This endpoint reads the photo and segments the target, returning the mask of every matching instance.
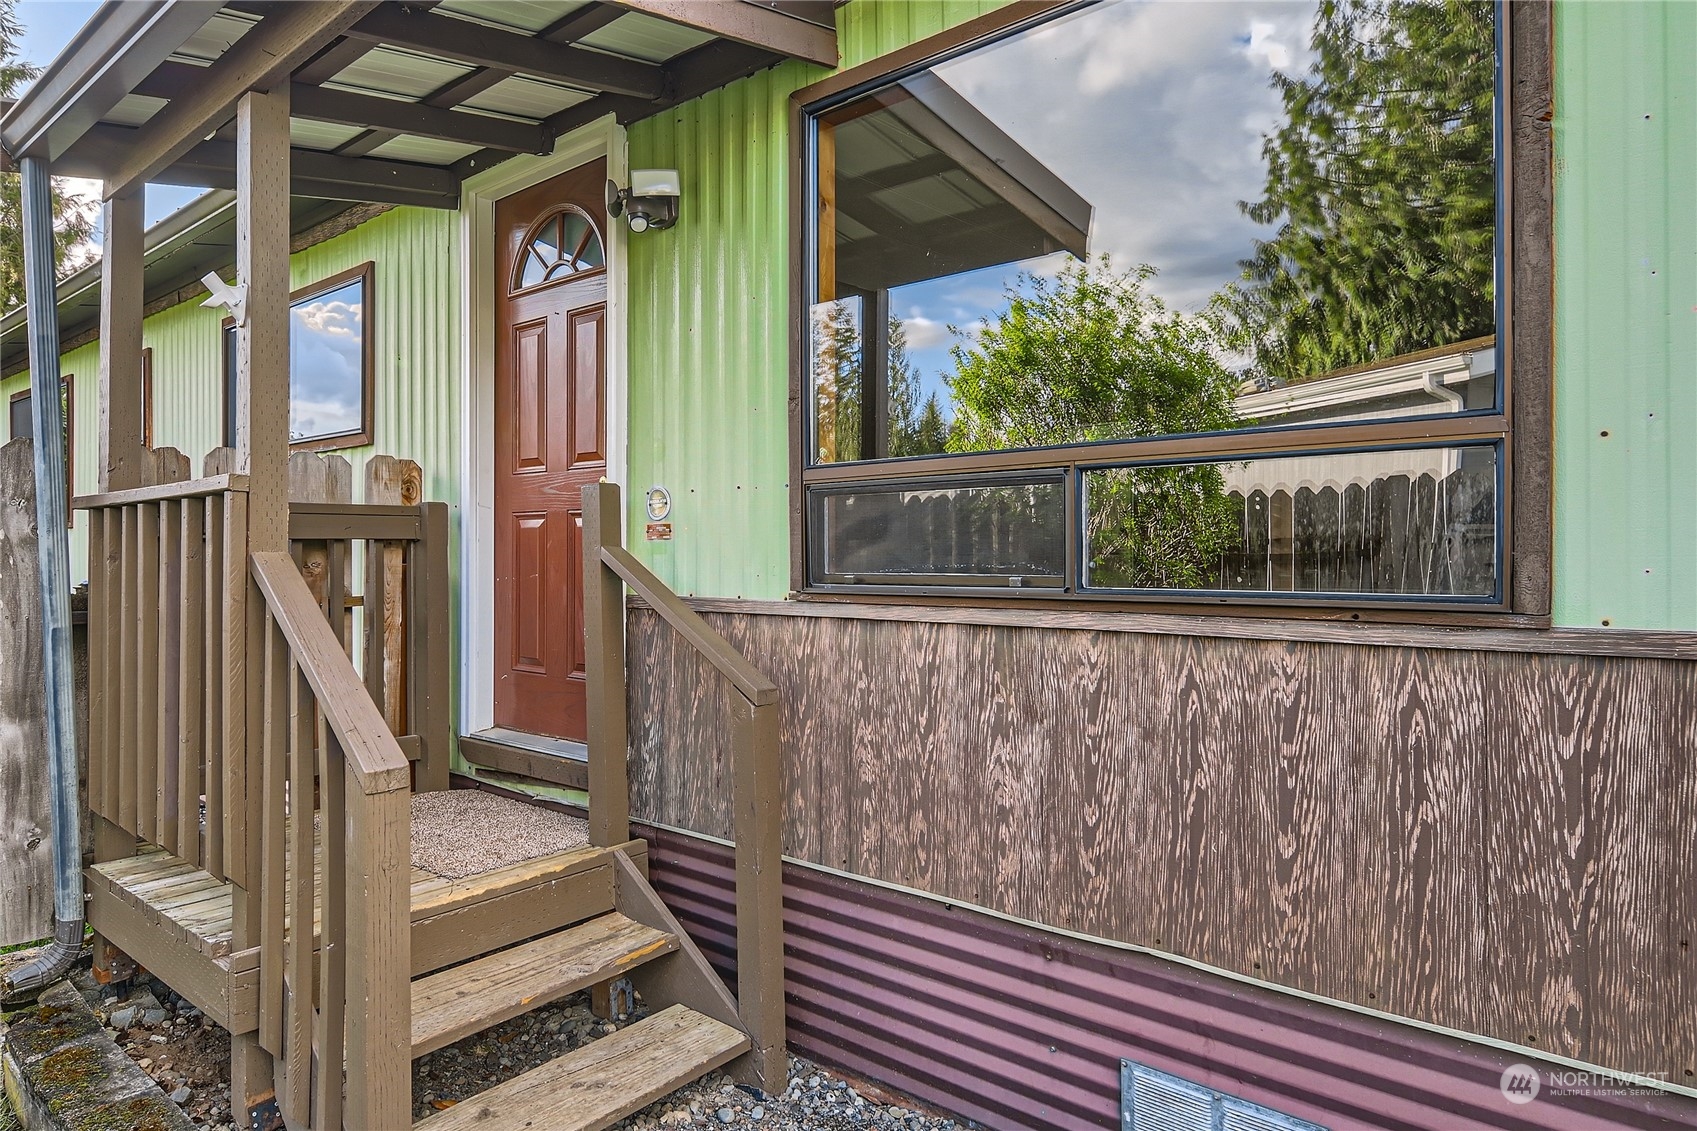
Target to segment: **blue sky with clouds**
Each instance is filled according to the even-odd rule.
[[[1293,74],[1307,68],[1313,0],[1247,0],[1152,3],[1130,1],[1096,7],[936,68],[940,76],[1094,206],[1088,251],[1109,254],[1121,270],[1147,262],[1160,270],[1151,287],[1172,307],[1199,311],[1269,232],[1243,215],[1238,202],[1260,198],[1265,176],[1261,141],[1282,119],[1282,104],[1270,81],[1275,70]],[[892,312],[904,321],[911,359],[921,371],[923,388],[948,402],[941,375],[953,369],[948,348],[975,324],[1005,306],[1004,290],[1022,268],[1051,274],[1069,259],[1062,252],[1043,261],[1010,264],[916,284],[891,292]]]
[[[99,4],[93,0],[19,0],[16,13],[24,31],[20,46],[20,55],[26,61],[44,68],[54,59],[98,9]],[[145,222],[150,225],[203,194],[205,190],[172,186],[148,186],[145,204]],[[76,182],[76,188],[89,198],[99,200],[98,185],[93,182]]]

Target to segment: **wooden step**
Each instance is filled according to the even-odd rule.
[[[620,977],[641,964],[679,949],[676,936],[638,923],[620,914],[610,913],[573,927],[417,980],[412,983],[412,1054],[415,1058],[536,1007],[591,986]]]
[[[673,1006],[414,1124],[415,1131],[482,1131],[491,1128],[561,1131],[599,1131],[749,1050],[750,1042],[744,1033],[680,1005]]]

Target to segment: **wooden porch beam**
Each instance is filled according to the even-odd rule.
[[[763,5],[739,0],[610,0],[622,8],[778,54],[834,69],[840,62],[835,30]]]
[[[656,101],[665,95],[664,73],[659,66],[564,45],[455,18],[424,13],[413,13],[383,5],[362,18],[346,32],[352,38],[402,47],[468,64],[541,77],[584,88],[617,93]]]
[[[459,180],[451,168],[352,156],[292,147],[290,193],[327,199],[454,209],[459,201]],[[169,166],[149,176],[153,183],[227,189],[236,188],[236,142],[217,140],[198,143]],[[56,174],[101,179],[111,166],[104,155],[125,153],[135,129],[101,124],[93,129],[76,152],[55,167]]]
[[[517,153],[546,153],[552,143],[544,126],[391,99],[294,83],[291,89],[292,112],[295,117],[474,145]]]
[[[593,1],[568,13],[537,33],[537,38],[553,43],[570,43],[607,25],[623,14],[621,9]],[[512,76],[513,72],[504,68],[478,67],[463,75],[448,81],[421,100],[423,105],[441,108],[458,106]],[[335,152],[351,156],[364,156],[399,136],[395,131],[373,128],[338,146]],[[550,146],[554,134],[549,130]]]
[[[100,315],[99,422],[100,457],[97,489],[101,494],[141,486],[143,453],[142,434],[143,267],[144,261],[143,186],[138,185],[128,191],[110,196],[103,205]]]
[[[520,153],[544,153],[550,141],[543,126],[492,116],[451,110],[431,97],[415,102],[317,86],[298,79],[291,84],[291,115],[296,118],[384,130],[389,137],[406,134]],[[170,100],[188,96],[204,79],[207,68],[187,63],[169,62],[160,66],[137,86],[136,93]]]
[[[376,0],[322,0],[316,3],[283,5],[240,38],[221,58],[206,69],[200,85],[188,96],[174,99],[137,131],[130,148],[106,183],[106,192],[117,193],[153,178],[229,119],[238,101],[248,91],[270,89],[376,5]]]

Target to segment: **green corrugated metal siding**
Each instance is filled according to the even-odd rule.
[[[458,214],[436,210],[395,209],[335,238],[295,254],[291,261],[291,287],[299,288],[371,259],[376,263],[370,326],[375,335],[374,446],[341,452],[355,467],[355,499],[363,495],[363,466],[371,454],[382,452],[416,460],[424,471],[425,497],[448,502],[451,508],[454,648],[458,655],[458,528],[461,387]],[[154,315],[144,322],[144,343],[153,349],[155,443],[187,452],[198,474],[205,451],[221,442],[223,401],[220,329],[223,312],[202,308],[193,300]],[[61,369],[75,376],[75,489],[85,493],[96,489],[98,470],[98,343],[65,354]],[[86,539],[82,522],[71,532],[72,575],[79,580],[86,574]],[[0,395],[7,396],[28,384],[22,373],[0,384]]]
[[[629,128],[631,167],[677,167],[685,190],[677,228],[631,239],[629,530],[642,531],[641,494],[650,485],[664,484],[674,496],[674,541],[635,546],[661,576],[682,593],[755,598],[779,598],[788,590],[788,226],[787,209],[788,95],[827,72],[788,62]],[[986,0],[857,0],[838,11],[843,65],[852,66],[1000,6]]]
[[[363,492],[362,467],[370,455],[380,452],[417,460],[425,472],[425,496],[457,506],[460,450],[459,217],[448,211],[395,208],[342,235],[293,255],[291,259],[291,288],[299,288],[371,259],[376,264],[371,322],[375,335],[374,446],[339,452],[354,465],[356,500]],[[204,453],[221,442],[223,399],[220,325],[224,313],[189,301],[149,317],[144,324],[144,344],[153,350],[155,445],[175,447],[189,455],[198,475]],[[63,356],[61,370],[74,376],[76,490],[89,493],[96,488],[98,453],[98,344],[90,344]],[[73,542],[73,571],[81,578],[87,549],[79,536]],[[8,396],[28,385],[27,373],[0,382],[0,395]]]
[[[96,480],[99,442],[97,397],[98,379],[98,343],[87,345],[62,356],[61,372],[72,378],[72,425],[73,491],[93,491]],[[86,548],[86,524],[73,515],[74,524],[70,532],[70,560],[74,583],[79,582],[85,574]],[[9,404],[12,396],[30,386],[29,375],[26,371],[0,381],[0,404]],[[8,438],[8,433],[0,432],[0,444]]]
[[[1558,624],[1697,630],[1697,200],[1697,3],[1563,3],[1557,7],[1556,346],[1556,552],[1554,618]]]

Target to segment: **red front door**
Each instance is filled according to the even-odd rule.
[[[582,741],[586,730],[582,587],[581,488],[606,474],[605,361],[606,268],[603,242],[605,162],[596,161],[499,201],[496,207],[497,254],[495,444],[495,724],[501,728]]]

